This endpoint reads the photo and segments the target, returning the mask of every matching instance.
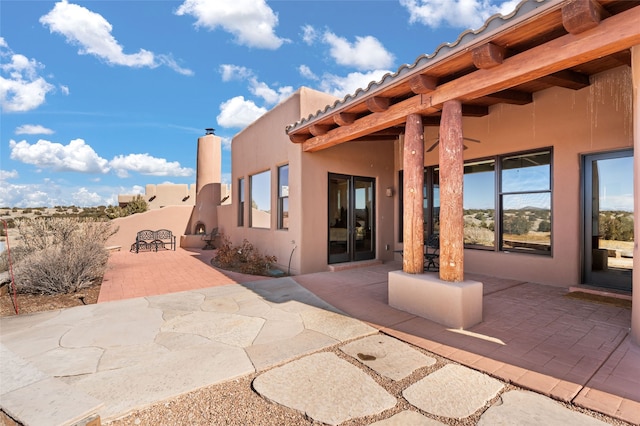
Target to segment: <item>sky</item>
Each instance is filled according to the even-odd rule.
[[[197,138],[211,127],[223,139],[222,181],[229,184],[231,173],[231,141],[234,135],[303,86],[344,97],[425,54],[432,54],[441,43],[454,42],[464,30],[480,28],[486,19],[497,13],[510,14],[519,0],[198,0],[78,1],[0,0],[0,207],[116,206],[118,194],[144,194],[145,184],[195,184]]]

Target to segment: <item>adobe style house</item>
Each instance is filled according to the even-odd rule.
[[[238,244],[245,237],[259,249],[278,258],[279,266],[294,275],[374,261],[403,260],[403,270],[389,276],[389,302],[411,312],[422,288],[429,288],[426,298],[444,300],[462,312],[453,325],[467,327],[482,320],[482,283],[466,282],[464,272],[488,275],[565,287],[585,285],[609,291],[633,292],[632,333],[636,342],[640,341],[640,284],[638,246],[639,189],[637,174],[639,162],[633,151],[640,149],[640,2],[614,0],[524,0],[510,16],[492,16],[480,30],[464,32],[454,43],[445,45],[341,100],[304,87],[234,137],[232,148],[232,205],[218,207],[218,223],[222,232]],[[424,238],[439,234],[440,273],[423,273]],[[446,293],[456,287],[457,296]]]

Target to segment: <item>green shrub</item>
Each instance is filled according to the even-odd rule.
[[[112,219],[120,217],[128,216],[136,213],[140,213],[144,212],[148,210],[148,204],[146,200],[141,195],[137,195],[124,207],[116,206],[107,208],[106,211],[107,216]]]

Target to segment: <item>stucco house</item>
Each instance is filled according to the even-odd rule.
[[[640,149],[640,2],[615,0],[530,0],[521,2],[510,16],[492,16],[480,30],[463,32],[455,42],[445,45],[341,100],[304,87],[235,136],[232,145],[232,205],[217,207],[218,228],[237,244],[245,238],[261,250],[278,257],[279,266],[293,275],[394,259],[403,261],[403,270],[389,277],[389,303],[409,303],[396,287],[429,286],[428,282],[460,285],[462,312],[477,311],[478,284],[480,288],[480,311],[459,319],[461,327],[481,321],[481,283],[465,282],[464,272],[469,272],[565,287],[586,285],[607,291],[633,292],[632,335],[640,342],[640,287],[637,220],[639,215],[638,160],[633,151]],[[433,233],[439,235],[440,263],[439,273],[423,273],[424,240]],[[633,229],[625,238],[609,231],[615,221]]]

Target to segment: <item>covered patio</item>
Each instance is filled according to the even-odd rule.
[[[389,306],[387,297],[388,273],[402,268],[400,262],[391,262],[386,264],[326,273],[307,274],[294,277],[296,281],[329,303],[354,317],[367,322],[383,332],[447,358],[512,383],[572,404],[607,414],[634,424],[640,423],[640,348],[632,343],[630,335],[631,309],[567,297],[567,289],[515,280],[468,274],[469,278],[484,282],[483,322],[465,330],[453,329]]]

